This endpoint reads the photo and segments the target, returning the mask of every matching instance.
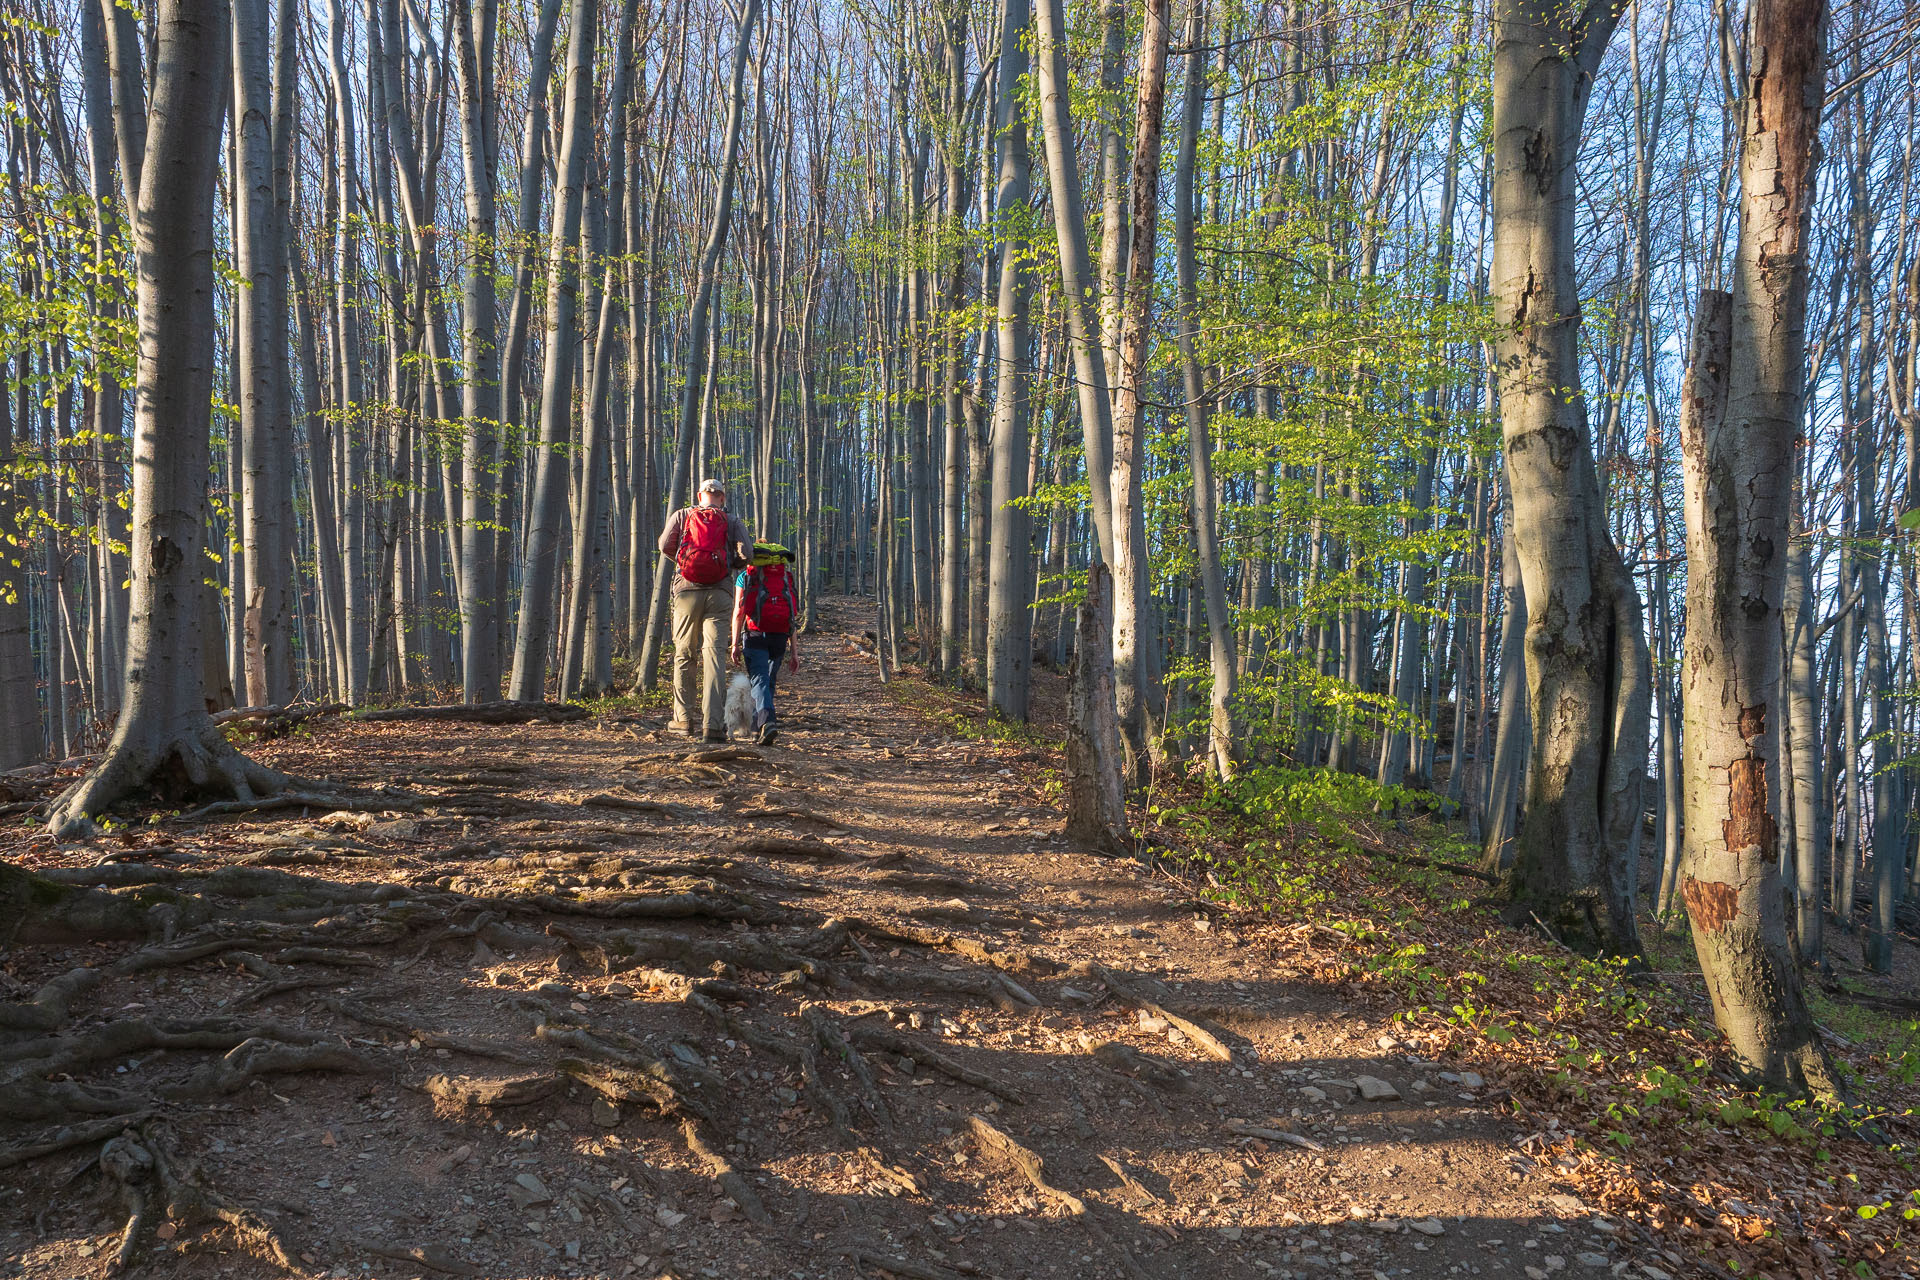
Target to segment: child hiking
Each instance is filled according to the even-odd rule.
[[[727,741],[724,711],[726,654],[723,628],[732,603],[730,571],[750,564],[750,541],[741,520],[726,511],[726,489],[716,478],[701,482],[697,505],[674,513],[656,542],[660,552],[675,559],[676,571],[672,585],[672,631],[674,650],[674,718],[669,727],[712,742]]]
[[[732,656],[736,662],[743,661],[751,683],[754,711],[752,726],[759,744],[772,745],[777,733],[774,698],[779,665],[784,655],[790,673],[797,672],[799,664],[793,630],[799,611],[790,550],[776,543],[755,543],[751,564],[738,575],[732,626]]]

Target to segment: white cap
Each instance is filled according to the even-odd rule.
[[[699,493],[716,492],[724,494],[726,489],[723,483],[716,478],[707,478],[700,484]]]

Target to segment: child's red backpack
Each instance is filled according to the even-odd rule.
[[[750,629],[765,634],[787,634],[791,632],[794,615],[797,611],[797,598],[789,565],[781,560],[771,564],[752,568],[746,573],[745,618]]]
[[[687,510],[676,555],[676,563],[680,576],[690,583],[704,587],[718,585],[726,578],[729,565],[727,546],[728,516],[722,508],[696,506]]]

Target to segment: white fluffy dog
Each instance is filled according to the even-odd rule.
[[[734,673],[730,679],[726,701],[726,721],[730,736],[736,740],[743,740],[752,737],[755,710],[750,679],[745,673]]]

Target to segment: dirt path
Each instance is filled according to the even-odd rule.
[[[1525,1169],[1493,1081],[1414,1055],[1378,1014],[1351,1010],[1289,963],[1280,926],[1238,927],[1133,867],[1066,851],[1039,793],[1048,753],[965,738],[877,685],[870,661],[841,639],[863,616],[836,602],[786,702],[786,732],[775,747],[701,753],[660,729],[665,714],[556,726],[338,725],[261,750],[279,766],[356,785],[397,783],[428,799],[424,810],[383,816],[283,814],[124,839],[123,864],[195,872],[246,860],[357,887],[294,933],[254,930],[244,947],[112,976],[74,1003],[68,1037],[132,1022],[228,1027],[199,1048],[150,1047],[66,1064],[73,1080],[139,1105],[135,1140],[167,1156],[185,1180],[261,1212],[253,1253],[281,1242],[298,1270],[337,1276],[1030,1277],[1646,1275],[1621,1235]],[[106,1275],[127,1218],[93,1142],[0,1170],[0,1275]],[[286,1274],[238,1250],[233,1230],[186,1215],[148,1240],[157,1275]],[[109,964],[131,948],[18,948],[6,957],[4,1000],[19,1001],[77,964]],[[326,1069],[285,1073],[261,1054],[210,1089],[209,1061],[236,1063],[240,1036],[332,1046]],[[16,843],[6,854],[45,866],[89,866],[101,851]],[[0,1104],[0,1142],[15,1148],[54,1121],[29,1123]],[[0,1030],[0,1095],[32,1049]]]

